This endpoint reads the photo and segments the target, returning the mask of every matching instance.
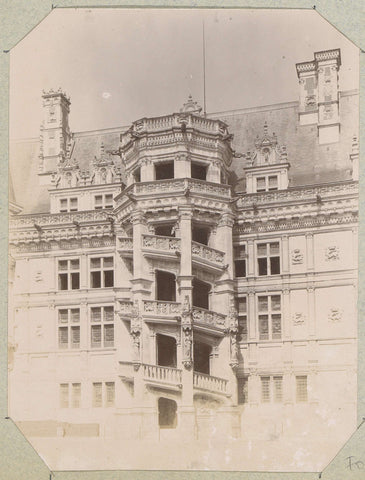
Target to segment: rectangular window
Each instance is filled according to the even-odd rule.
[[[112,209],[113,207],[113,194],[100,194],[94,196],[94,209]]]
[[[64,349],[73,348],[71,349],[76,349],[80,348],[80,311],[78,308],[72,309],[58,309],[58,342],[59,348]]]
[[[257,193],[262,192],[278,190],[278,176],[276,175],[268,175],[260,177],[256,177],[256,191]]]
[[[297,402],[307,402],[308,397],[307,384],[307,376],[296,376],[296,398]]]
[[[90,258],[90,280],[91,288],[97,288],[114,287],[114,262],[113,257],[103,257],[99,258]]]
[[[238,404],[244,404],[248,403],[248,377],[246,376],[244,377],[240,377],[237,379],[238,383]]]
[[[69,212],[78,211],[78,198],[74,197],[72,198],[61,198],[59,204],[60,205],[59,210],[61,213],[64,212]]]
[[[69,406],[69,387],[68,383],[63,383],[61,384],[60,385],[60,408],[68,408]]]
[[[74,259],[70,260],[58,260],[58,286],[59,290],[72,290],[80,288],[79,284],[80,280],[80,267],[78,259]]]
[[[270,340],[268,339],[276,340],[281,339],[282,334],[281,323],[281,295],[269,295],[267,296],[258,296],[258,315],[259,337],[260,340]]]
[[[246,277],[246,258],[247,258],[245,245],[234,246],[234,254],[235,276],[237,277]]]
[[[283,397],[283,376],[261,376],[261,399],[262,403],[268,403],[273,402],[278,403],[282,403]]]
[[[247,311],[247,298],[245,297],[239,297],[238,300],[238,341],[243,342],[247,342],[248,338],[248,334]]]
[[[92,406],[96,408],[105,407],[113,407],[115,404],[115,382],[97,382],[92,384],[93,388],[92,399]]]
[[[73,408],[80,408],[81,398],[81,383],[72,383],[72,391],[71,389],[72,395],[71,400],[71,404]]]
[[[162,162],[164,163],[155,164],[155,179],[157,180],[170,179],[174,178],[174,162]]]
[[[114,346],[114,306],[106,306],[104,307],[92,307],[90,313],[91,311],[91,348],[105,348]]]
[[[257,244],[257,250],[258,272],[258,276],[275,275],[280,274],[280,246],[279,242],[273,242],[269,243],[261,243]]]

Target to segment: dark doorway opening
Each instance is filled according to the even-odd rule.
[[[158,400],[159,424],[160,428],[176,428],[177,424],[177,403],[173,400],[161,397]]]
[[[193,306],[202,308],[209,309],[209,293],[211,288],[210,284],[206,283],[195,278],[193,280],[193,287],[192,298]]]
[[[174,274],[168,272],[156,270],[155,274],[156,284],[156,300],[169,301],[176,301],[176,279]]]
[[[161,366],[176,368],[177,367],[176,344],[176,339],[172,337],[160,334],[157,334],[156,338],[157,344],[157,364]]]
[[[205,245],[208,245],[209,237],[209,228],[205,227],[198,227],[194,225],[192,229],[192,240]]]
[[[200,342],[194,342],[194,371],[210,375],[210,357],[212,349],[210,345]]]
[[[163,236],[174,237],[175,235],[174,228],[174,224],[163,224],[165,225],[161,225],[155,226],[155,235],[159,235]]]
[[[174,178],[174,162],[163,162],[165,163],[156,164],[155,167],[155,179],[157,180],[170,179]]]
[[[192,162],[191,165],[191,178],[193,178],[203,180],[205,181],[206,180],[207,172],[207,167],[203,165],[196,163]]]
[[[136,169],[135,169],[133,173],[134,182],[137,183],[141,182],[141,169],[140,167]]]

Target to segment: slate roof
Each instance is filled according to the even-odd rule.
[[[298,120],[298,102],[293,102],[254,108],[209,114],[210,118],[219,118],[228,124],[230,133],[234,135],[232,146],[236,152],[245,153],[254,149],[255,137],[263,135],[264,122],[267,122],[269,135],[275,132],[279,145],[286,145],[290,168],[289,172],[290,186],[335,182],[351,179],[351,166],[350,155],[353,135],[358,135],[359,99],[358,91],[340,93],[340,142],[326,145],[318,145],[317,125],[300,126]],[[41,213],[49,211],[49,202],[47,186],[39,186],[38,171],[39,139],[31,139],[10,142],[10,169],[16,202],[23,207],[22,213]],[[118,149],[120,133],[127,127],[121,127],[102,131],[74,133],[74,146],[72,157],[77,159],[81,170],[87,170],[91,161],[99,154],[102,141],[106,150]],[[242,157],[233,160],[231,169],[236,180],[235,186],[236,192],[245,192],[244,169],[248,162]],[[119,157],[114,156],[114,161],[120,166]]]

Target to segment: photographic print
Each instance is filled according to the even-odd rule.
[[[51,470],[186,470],[314,472],[324,469],[357,428],[357,321],[359,133],[359,49],[314,10],[56,8],[10,52],[9,270],[9,415]]]

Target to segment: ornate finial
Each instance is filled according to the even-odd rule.
[[[201,114],[202,108],[197,102],[193,101],[192,95],[190,94],[189,94],[187,102],[183,104],[183,106],[180,110],[181,113],[190,113]]]

